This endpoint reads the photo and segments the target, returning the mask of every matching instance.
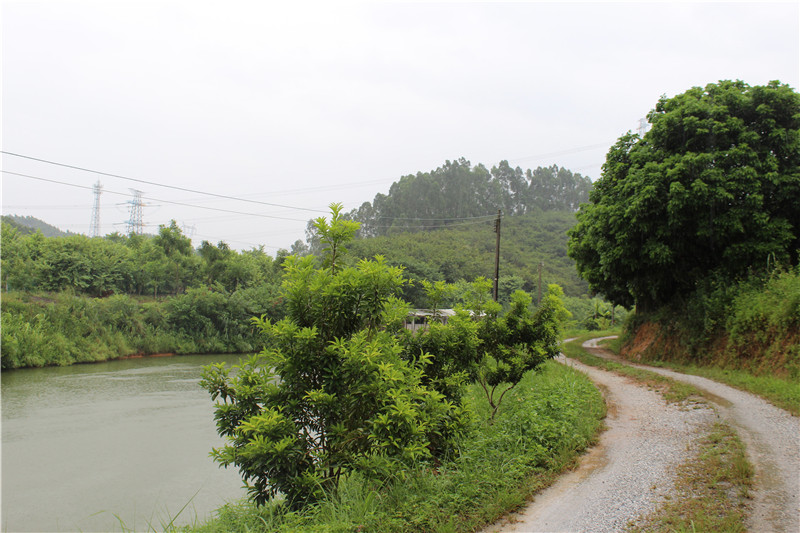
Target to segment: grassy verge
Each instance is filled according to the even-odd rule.
[[[675,494],[654,513],[628,529],[633,532],[639,533],[662,532],[690,532],[709,531],[734,533],[745,531],[746,503],[752,483],[753,470],[747,459],[744,446],[732,428],[722,423],[716,423],[710,433],[697,440],[695,456],[680,467]]]
[[[722,368],[715,366],[701,366],[694,364],[683,364],[669,361],[649,360],[643,363],[651,366],[667,368],[683,373],[695,375],[708,378],[760,396],[774,405],[786,410],[796,416],[800,416],[800,381],[768,375],[755,376],[747,371]],[[602,342],[603,347],[615,353],[619,353],[622,339],[615,339]],[[593,338],[588,336],[582,339]]]
[[[355,476],[344,481],[336,495],[303,513],[289,513],[278,502],[258,508],[248,503],[230,504],[220,509],[216,519],[190,530],[202,532],[273,531],[451,532],[476,530],[524,504],[531,494],[552,483],[558,474],[574,464],[579,453],[595,440],[605,414],[605,405],[599,392],[584,375],[550,361],[539,374],[530,374],[506,396],[494,424],[488,424],[488,406],[477,387],[469,391],[469,401],[475,412],[473,430],[460,444],[460,457],[436,468],[422,468],[390,486],[376,487]]]
[[[582,335],[571,341],[563,344],[562,351],[566,356],[580,361],[585,364],[597,367],[633,378],[662,393],[666,400],[670,402],[678,402],[690,399],[696,399],[702,396],[702,392],[693,386],[662,376],[654,372],[629,366],[622,363],[605,359],[594,355],[585,350],[581,345],[585,340],[616,333],[602,332],[596,332]]]
[[[773,376],[755,376],[745,371],[683,364],[659,361],[646,361],[648,365],[667,368],[680,372],[708,378],[760,396],[774,405],[786,410],[796,416],[800,416],[800,382],[792,381]]]

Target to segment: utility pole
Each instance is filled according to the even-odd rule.
[[[542,284],[542,270],[543,264],[541,261],[538,266],[538,300],[537,305],[541,306]]]
[[[495,222],[496,242],[495,270],[494,277],[494,302],[498,302],[499,270],[500,242],[501,221],[502,211],[498,210],[497,218]]]

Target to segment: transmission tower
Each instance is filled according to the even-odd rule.
[[[184,223],[182,225],[182,230],[184,235],[188,237],[190,239],[192,239],[194,234],[196,230],[196,226],[194,225],[188,225]]]
[[[134,197],[129,201],[129,219],[126,223],[126,234],[142,234],[143,230],[142,209],[143,205],[142,200],[142,191],[133,189],[130,190]]]
[[[103,187],[99,180],[93,187],[94,200],[90,226],[90,237],[97,237],[101,234],[100,225],[100,197]]]
[[[640,119],[639,120],[639,124],[638,131],[640,138],[643,138],[645,134],[648,130],[649,126],[648,122],[646,118],[642,118]]]

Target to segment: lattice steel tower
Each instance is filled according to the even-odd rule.
[[[142,200],[142,191],[131,189],[130,190],[134,197],[128,202],[130,206],[129,209],[129,219],[126,224],[126,234],[142,234],[143,230],[142,209],[143,205]]]
[[[100,197],[103,187],[99,180],[93,187],[94,200],[90,228],[90,237],[99,237],[101,232],[100,227]]]
[[[649,122],[648,124],[647,118],[642,118],[640,119],[639,120],[639,124],[638,131],[640,138],[643,138],[645,134],[649,129]]]

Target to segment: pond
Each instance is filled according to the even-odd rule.
[[[240,356],[206,355],[128,359],[88,365],[2,371],[2,531],[78,531],[163,530],[177,514],[174,522],[181,525],[204,520],[227,501],[238,500],[246,494],[236,468],[222,469],[208,456],[212,448],[223,444],[216,432],[210,395],[199,386],[203,366],[218,361],[238,362]]]

